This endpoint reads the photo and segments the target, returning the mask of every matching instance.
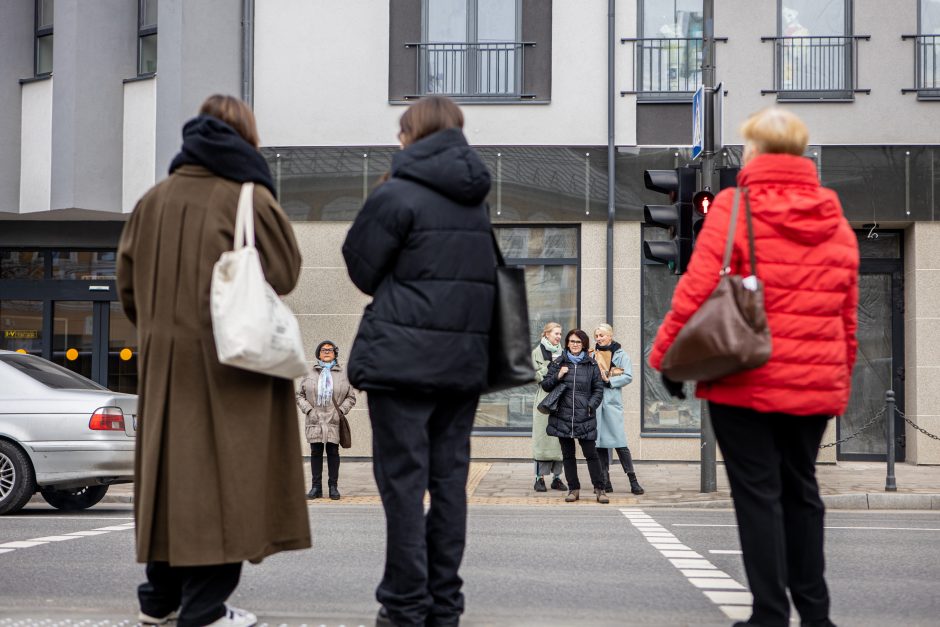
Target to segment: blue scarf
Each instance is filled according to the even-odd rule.
[[[567,356],[569,360],[577,364],[581,363],[586,356],[586,351],[582,351],[579,355],[573,355],[570,351],[566,351]]]
[[[336,361],[326,362],[318,360],[321,370],[318,381],[317,406],[325,406],[331,404],[333,395],[333,382],[331,372],[331,368],[336,365]]]

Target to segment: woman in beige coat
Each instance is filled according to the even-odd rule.
[[[278,294],[288,294],[296,284],[302,260],[289,221],[275,199],[269,170],[260,153],[253,114],[246,104],[230,96],[211,96],[203,105],[198,116],[184,126],[182,151],[174,160],[168,177],[143,195],[124,230],[118,252],[118,288],[124,311],[137,328],[139,347],[139,415],[135,459],[135,511],[137,560],[145,563],[148,582],[139,586],[140,623],[163,624],[178,614],[178,626],[254,625],[255,616],[224,604],[237,585],[243,561],[260,562],[264,557],[284,550],[308,548],[311,544],[307,508],[304,500],[300,437],[296,425],[293,382],[219,364],[208,305],[213,266],[223,252],[232,249],[236,207],[242,182],[255,181],[253,202],[256,243],[265,277]]]
[[[324,341],[317,346],[315,353],[317,361],[312,370],[303,380],[296,396],[297,405],[305,416],[305,434],[311,450],[310,462],[312,481],[311,488],[307,495],[308,499],[322,498],[322,467],[324,448],[327,452],[329,497],[333,500],[341,499],[338,489],[340,426],[341,417],[346,416],[355,404],[356,395],[338,361],[339,350],[334,342]]]

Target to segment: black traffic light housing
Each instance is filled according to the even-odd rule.
[[[692,241],[693,249],[715,197],[715,194],[710,191],[704,190],[695,193],[693,197],[692,230]],[[736,167],[716,168],[719,184],[719,191],[736,186],[736,178],[740,168]]]
[[[672,205],[644,205],[644,221],[647,226],[668,229],[670,240],[643,240],[643,250],[645,258],[660,263],[666,264],[677,274],[682,274],[685,270],[692,252],[692,223],[693,201],[696,185],[696,168],[682,167],[671,170],[646,170],[643,175],[646,188],[659,193],[668,194]]]

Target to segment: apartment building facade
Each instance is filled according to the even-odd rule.
[[[589,330],[607,321],[633,361],[635,381],[624,390],[627,437],[636,458],[651,460],[697,460],[700,405],[670,399],[644,361],[677,279],[666,267],[644,261],[640,242],[656,235],[642,224],[643,204],[661,200],[643,187],[643,170],[690,163],[692,94],[701,82],[702,0],[242,0],[97,0],[12,0],[0,8],[0,137],[8,149],[0,155],[0,347],[38,353],[117,389],[136,390],[136,338],[115,300],[113,255],[122,226],[141,193],[161,178],[179,145],[181,125],[212,92],[237,94],[252,102],[280,198],[304,251],[304,267],[298,288],[288,298],[311,348],[325,338],[349,348],[367,299],[349,283],[340,253],[345,231],[397,150],[397,119],[409,103],[427,93],[451,94],[465,108],[466,134],[492,169],[491,216],[506,257],[527,270],[533,346],[545,321]],[[715,3],[716,62],[722,97],[720,165],[739,166],[742,146],[737,127],[748,114],[771,103],[791,108],[807,122],[822,183],[838,191],[862,250],[859,358],[850,410],[833,422],[825,440],[833,442],[871,423],[859,436],[823,451],[821,460],[885,458],[883,392],[894,389],[905,417],[930,432],[940,433],[940,400],[932,379],[940,373],[940,289],[940,228],[936,222],[940,97],[940,1],[900,0],[889,11],[876,0],[725,0]],[[476,458],[529,458],[533,386],[482,398],[472,440]],[[912,463],[940,463],[940,445],[898,417],[899,458]],[[351,416],[355,456],[371,455],[368,421],[362,401]]]

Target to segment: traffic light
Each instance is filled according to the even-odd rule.
[[[715,196],[711,191],[703,190],[695,193],[693,197],[692,230],[692,243],[693,249],[708,213],[710,207],[714,200]]]
[[[682,167],[672,170],[645,170],[644,179],[646,188],[659,193],[668,194],[672,205],[644,205],[644,221],[647,226],[668,229],[669,240],[656,239],[643,241],[643,251],[646,259],[666,264],[677,274],[682,274],[685,270],[692,252],[692,225],[693,197],[696,185],[696,169],[688,167]]]

